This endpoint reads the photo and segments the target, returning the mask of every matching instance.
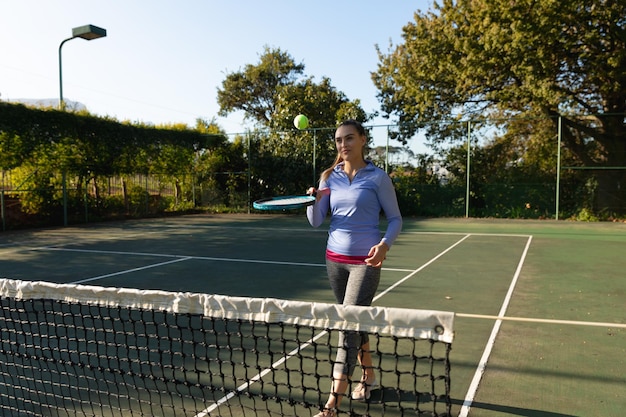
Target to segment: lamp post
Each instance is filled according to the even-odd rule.
[[[66,42],[76,38],[82,38],[86,40],[91,40],[103,37],[106,37],[107,33],[105,29],[92,25],[86,25],[78,27],[72,29],[72,37],[66,39],[62,41],[59,47],[59,76],[60,96],[59,105],[61,110],[65,110],[65,106],[63,96],[62,64],[62,47]]]
[[[62,60],[62,48],[65,43],[75,38],[82,38],[86,40],[91,40],[107,36],[106,35],[106,29],[101,28],[93,25],[87,25],[78,27],[72,29],[72,37],[63,40],[59,46],[59,81],[60,95],[59,106],[61,111],[65,110],[65,105],[63,97]],[[64,226],[67,226],[68,222],[67,215],[67,202],[66,179],[66,174],[64,170],[63,175],[63,196]]]

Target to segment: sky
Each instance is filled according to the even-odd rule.
[[[256,65],[265,47],[282,49],[305,66],[304,73],[319,83],[324,76],[351,100],[359,99],[364,110],[370,113],[381,109],[371,77],[378,64],[376,44],[386,53],[390,44],[402,43],[402,27],[413,20],[415,11],[427,12],[432,6],[432,0],[316,0],[305,3],[285,0],[222,0],[116,0],[98,1],[76,0],[0,0],[0,100],[37,99],[59,99],[59,44],[72,36],[72,28],[92,24],[107,30],[107,37],[88,41],[76,37],[62,46],[63,99],[83,103],[92,114],[114,117],[118,120],[156,124],[184,123],[193,128],[197,118],[216,121],[227,133],[241,133],[248,127],[241,112],[218,118],[217,91],[228,74],[242,70],[247,64]],[[390,120],[379,117],[368,124],[391,124]]]

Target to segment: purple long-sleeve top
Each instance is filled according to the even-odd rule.
[[[330,194],[322,196],[318,202],[307,208],[307,217],[312,227],[320,227],[330,210],[331,217],[327,245],[327,249],[338,254],[349,256],[366,256],[371,248],[382,241],[391,247],[402,229],[402,219],[392,181],[386,172],[367,160],[367,165],[358,171],[351,182],[343,168],[343,163],[337,164],[326,180],[320,183],[319,188],[330,188]],[[387,219],[387,228],[383,236],[379,228],[381,209]]]

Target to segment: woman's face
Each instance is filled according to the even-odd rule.
[[[338,152],[345,161],[354,161],[363,159],[363,149],[366,143],[366,137],[360,134],[356,128],[356,127],[349,125],[343,125],[338,128],[335,133],[335,143]]]

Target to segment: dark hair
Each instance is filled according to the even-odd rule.
[[[344,126],[349,126],[354,127],[359,135],[367,137],[367,133],[365,129],[361,123],[353,119],[349,119],[340,123],[337,128]],[[322,172],[320,178],[320,182],[326,180],[332,171],[333,171],[334,167],[343,161],[343,159],[339,153],[331,166]]]
[[[355,127],[357,131],[360,135],[367,136],[367,133],[365,129],[361,123],[353,119],[349,119],[340,123],[337,127],[346,126],[351,126]]]

